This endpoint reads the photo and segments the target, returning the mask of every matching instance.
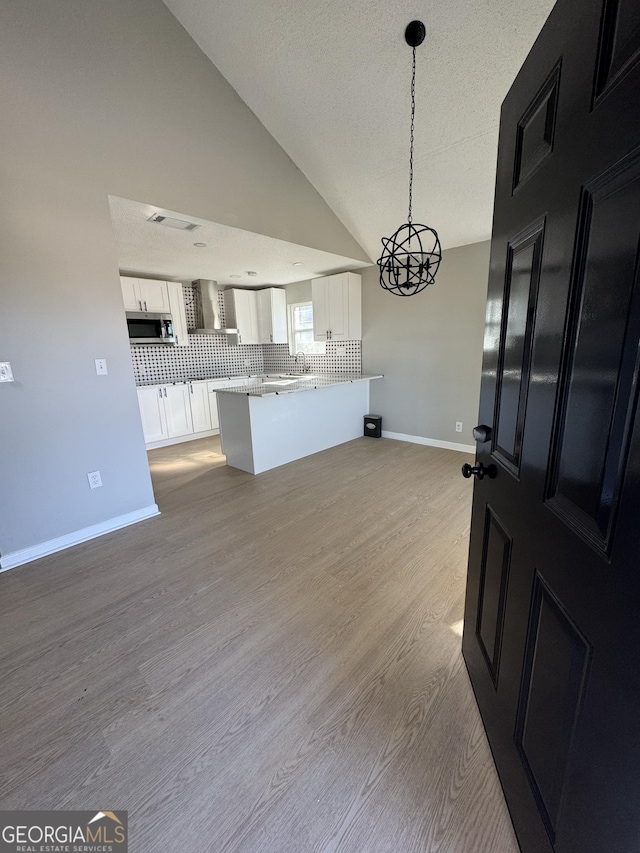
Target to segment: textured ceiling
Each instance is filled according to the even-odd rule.
[[[267,284],[284,284],[345,270],[355,270],[367,265],[356,260],[260,235],[240,229],[195,218],[184,213],[169,211],[150,205],[117,197],[109,196],[111,217],[117,244],[117,253],[120,270],[130,274],[158,276],[171,280],[213,279],[220,283],[238,286],[257,286]],[[155,212],[196,223],[200,226],[195,231],[187,232],[147,221]],[[195,242],[206,243],[204,248],[194,247]],[[257,276],[247,276],[249,270],[257,272]]]
[[[177,18],[329,204],[373,260],[380,254],[380,237],[390,235],[407,217],[411,51],[403,37],[405,25],[417,17],[425,22],[428,37],[417,51],[417,104],[413,219],[438,228],[445,249],[490,237],[500,105],[552,7],[553,0],[327,0],[233,0],[163,0]]]

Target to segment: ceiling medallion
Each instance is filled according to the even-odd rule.
[[[441,260],[441,246],[437,232],[428,226],[413,223],[412,214],[413,159],[414,143],[416,49],[424,40],[426,32],[424,24],[420,21],[412,21],[405,30],[405,41],[412,47],[413,55],[411,87],[411,106],[408,219],[390,238],[382,238],[383,252],[377,263],[380,269],[380,285],[394,295],[409,296],[419,293],[434,282]]]

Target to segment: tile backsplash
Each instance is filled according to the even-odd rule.
[[[306,355],[306,361],[312,373],[361,373],[361,341],[327,341],[325,355]],[[267,344],[262,347],[263,351],[264,371],[268,373],[275,372],[295,372],[300,369],[296,364],[295,357],[290,355],[288,344]]]
[[[201,378],[210,378],[271,372],[292,372],[298,369],[287,344],[243,345],[231,345],[225,335],[190,335],[188,347],[174,347],[163,345],[131,345],[131,354],[136,384],[149,384]],[[307,355],[307,360],[312,372],[321,373],[361,373],[361,341],[348,341],[343,342],[327,342],[326,355]],[[189,329],[197,325],[197,308],[194,291],[190,285],[184,285],[185,309]],[[224,308],[220,292],[221,317],[224,324]]]

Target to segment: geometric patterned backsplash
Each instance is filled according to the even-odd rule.
[[[242,345],[231,345],[225,335],[189,335],[189,347],[174,347],[163,345],[130,345],[135,380],[138,385],[206,378],[212,378],[270,372],[296,372],[295,358],[289,355],[288,344]],[[343,342],[327,342],[326,355],[309,355],[307,359],[312,372],[323,373],[361,373],[361,341],[348,341]],[[183,285],[188,328],[194,328],[197,322],[194,295],[191,285]],[[224,308],[220,292],[220,304],[221,318],[224,325]]]
[[[306,361],[312,373],[361,373],[361,341],[327,341],[325,355],[306,355]],[[295,357],[290,355],[288,344],[265,344],[263,349],[264,373],[279,372],[296,372],[301,368],[296,364]]]

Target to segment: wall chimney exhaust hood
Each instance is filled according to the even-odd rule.
[[[238,335],[238,330],[234,328],[223,328],[221,322],[218,298],[219,291],[217,281],[201,279],[191,282],[199,304],[197,312],[203,326],[190,330],[190,334]]]

